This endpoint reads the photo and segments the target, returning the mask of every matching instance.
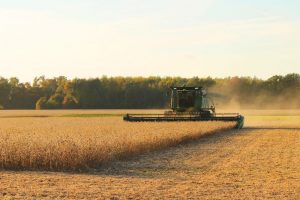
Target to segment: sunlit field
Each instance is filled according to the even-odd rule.
[[[30,170],[72,171],[97,169],[111,161],[115,160],[128,158],[151,151],[162,149],[179,144],[186,141],[196,139],[202,136],[222,131],[233,128],[234,123],[217,122],[219,123],[207,122],[167,123],[137,123],[123,122],[122,117],[113,116],[109,117],[86,117],[81,117],[36,117],[0,118],[0,168],[5,169]]]
[[[300,115],[298,110],[288,111],[271,110],[265,111],[240,111],[245,117],[245,127],[241,130],[231,129],[233,124],[209,122],[153,123],[133,123],[123,122],[121,114],[128,112],[133,113],[157,112],[157,110],[140,110],[136,111],[128,110],[92,110],[88,111],[0,111],[1,171],[0,198],[17,199],[47,198],[80,199],[154,199],[185,199],[191,196],[196,199],[273,199],[299,199],[300,195],[300,156]],[[45,117],[36,117],[36,113],[42,113]]]

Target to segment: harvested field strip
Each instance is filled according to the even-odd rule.
[[[44,118],[51,117],[53,116],[41,115],[30,115],[28,116],[24,115],[22,116],[0,116],[0,118]]]
[[[102,113],[98,114],[72,114],[62,115],[59,117],[120,117],[124,115],[125,114],[113,113]]]
[[[0,116],[0,118],[39,118],[56,117],[84,117],[91,118],[96,117],[94,118],[105,117],[119,117],[123,116],[123,114],[111,113],[101,113],[97,114],[73,114],[57,115],[58,116],[52,115],[29,115],[11,116]]]
[[[63,171],[73,171],[95,169],[99,168],[104,164],[114,160],[128,158],[151,151],[162,149],[179,144],[186,141],[196,139],[202,136],[233,128],[235,123],[213,122],[149,123],[127,123],[118,118],[111,117],[98,119],[99,118],[58,118],[52,117],[50,118],[3,118],[0,122],[0,168],[14,170],[40,170]]]
[[[277,115],[279,116],[248,116],[246,117],[250,120],[257,120],[268,121],[266,122],[271,121],[287,121],[285,120],[290,121],[300,121],[300,116],[281,116]]]

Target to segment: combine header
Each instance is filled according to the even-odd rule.
[[[244,117],[237,113],[215,113],[215,107],[211,99],[207,96],[207,92],[201,87],[171,87],[172,92],[171,95],[171,111],[165,111],[164,114],[127,114],[122,118],[126,121],[142,122],[145,121],[153,122],[174,121],[231,121],[236,122],[236,128],[241,129],[244,124]]]

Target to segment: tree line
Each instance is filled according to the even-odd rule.
[[[294,73],[283,76],[278,75],[273,76],[266,80],[251,77],[203,78],[195,77],[191,78],[173,77],[108,77],[104,76],[100,78],[86,79],[81,79],[77,78],[70,80],[63,76],[52,78],[47,78],[44,76],[34,78],[33,83],[22,83],[16,78],[0,78],[0,109],[108,109],[167,108],[170,102],[170,94],[169,90],[170,86],[201,86],[205,87],[213,98],[218,107],[237,106],[241,108],[255,108],[276,109],[300,108],[300,75]]]

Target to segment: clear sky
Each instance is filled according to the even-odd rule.
[[[8,77],[17,76],[23,81],[31,81],[35,76],[44,75],[50,77],[62,75],[72,78],[77,77],[124,76],[178,76],[189,77],[198,76],[203,77],[210,76],[214,77],[237,76],[256,76],[262,78],[267,78],[275,74],[300,73],[300,0],[294,0],[63,0],[0,0],[0,76]]]

